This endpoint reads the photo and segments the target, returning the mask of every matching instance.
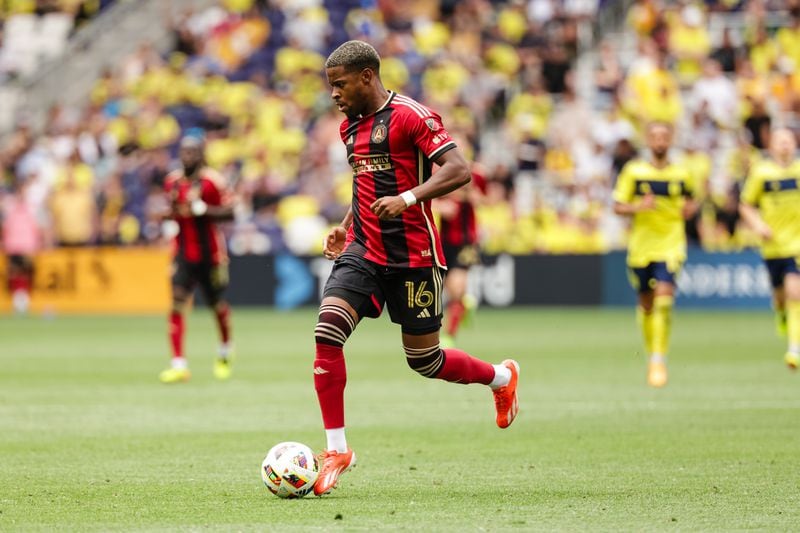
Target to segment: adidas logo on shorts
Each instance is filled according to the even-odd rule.
[[[424,308],[418,315],[417,313],[417,318],[429,318],[431,317],[430,313],[427,308]]]

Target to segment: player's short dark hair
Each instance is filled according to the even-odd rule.
[[[352,40],[344,43],[331,53],[325,63],[325,68],[332,68],[342,66],[348,71],[360,71],[366,68],[370,68],[377,74],[379,74],[380,66],[380,56],[373,46],[363,41],[357,40]]]

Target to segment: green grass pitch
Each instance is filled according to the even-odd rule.
[[[676,311],[669,385],[661,391],[647,388],[633,310],[551,309],[480,310],[473,328],[463,331],[460,346],[494,362],[511,355],[521,362],[520,416],[509,430],[496,429],[490,392],[478,385],[464,386],[423,379],[405,367],[398,328],[386,319],[362,322],[348,346],[347,420],[349,441],[360,461],[330,497],[285,501],[273,497],[260,481],[259,466],[268,448],[282,440],[299,440],[318,450],[325,444],[312,383],[314,309],[288,313],[236,309],[233,316],[238,354],[233,380],[219,384],[210,376],[217,335],[209,313],[200,311],[190,316],[187,349],[194,375],[189,384],[166,386],[157,382],[157,373],[167,364],[165,322],[159,317],[114,317],[0,318],[0,531],[66,531],[164,530],[275,531],[404,529],[409,530],[792,530],[800,524],[800,379],[782,366],[783,340],[776,338],[770,313]]]

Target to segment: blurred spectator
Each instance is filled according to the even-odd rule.
[[[751,110],[749,115],[745,121],[744,126],[749,134],[749,138],[752,145],[759,150],[765,150],[769,145],[769,137],[771,126],[771,118],[766,109],[764,100],[760,98],[751,101]]]
[[[722,40],[719,46],[715,48],[710,57],[716,60],[720,64],[723,71],[727,74],[735,73],[738,56],[737,47],[733,44],[730,27],[723,30],[723,35]]]
[[[737,123],[738,96],[734,83],[724,75],[720,63],[714,59],[710,58],[704,61],[702,75],[692,86],[691,98],[695,110],[704,107],[708,109],[708,114],[719,128],[728,129],[735,127]]]
[[[597,68],[595,72],[594,80],[595,86],[601,99],[600,106],[604,107],[609,104],[620,87],[624,77],[624,73],[612,44],[605,40],[601,45]]]
[[[52,213],[54,233],[56,244],[63,246],[78,246],[92,243],[95,235],[96,205],[89,186],[80,184],[74,172],[68,171],[62,184],[56,188],[50,201],[50,208]]]
[[[42,131],[35,134],[23,123],[5,139],[0,155],[6,183],[29,177],[29,204],[38,220],[50,220],[58,243],[160,243],[161,181],[175,163],[175,142],[184,130],[197,127],[207,130],[206,159],[228,176],[239,201],[236,222],[226,229],[233,253],[316,252],[327,223],[341,219],[351,194],[352,175],[338,131],[342,116],[332,106],[322,70],[326,54],[345,39],[362,38],[371,41],[382,54],[382,73],[388,88],[419,98],[447,118],[464,151],[487,168],[488,198],[478,214],[480,233],[489,252],[589,252],[624,245],[624,229],[611,213],[609,193],[620,167],[637,155],[643,125],[658,119],[675,125],[682,147],[672,155],[688,167],[704,189],[705,207],[689,229],[705,246],[724,249],[746,244],[735,219],[736,191],[752,158],[767,145],[770,125],[800,123],[800,22],[791,2],[635,0],[627,10],[627,34],[591,35],[595,12],[607,4],[593,0],[374,2],[320,0],[268,2],[225,0],[205,9],[190,9],[167,23],[172,30],[174,49],[162,55],[148,42],[99,77],[84,109],[53,106]]]
[[[711,40],[705,24],[703,12],[697,5],[688,4],[681,9],[679,19],[672,23],[669,34],[669,51],[676,60],[675,69],[678,79],[683,86],[687,86],[697,80],[701,73],[703,60],[707,57],[711,49]]]

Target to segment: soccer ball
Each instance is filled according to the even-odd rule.
[[[283,442],[271,447],[262,464],[261,474],[263,482],[272,493],[281,498],[301,498],[311,492],[318,476],[318,463],[317,458],[309,447],[303,444],[295,442]]]

